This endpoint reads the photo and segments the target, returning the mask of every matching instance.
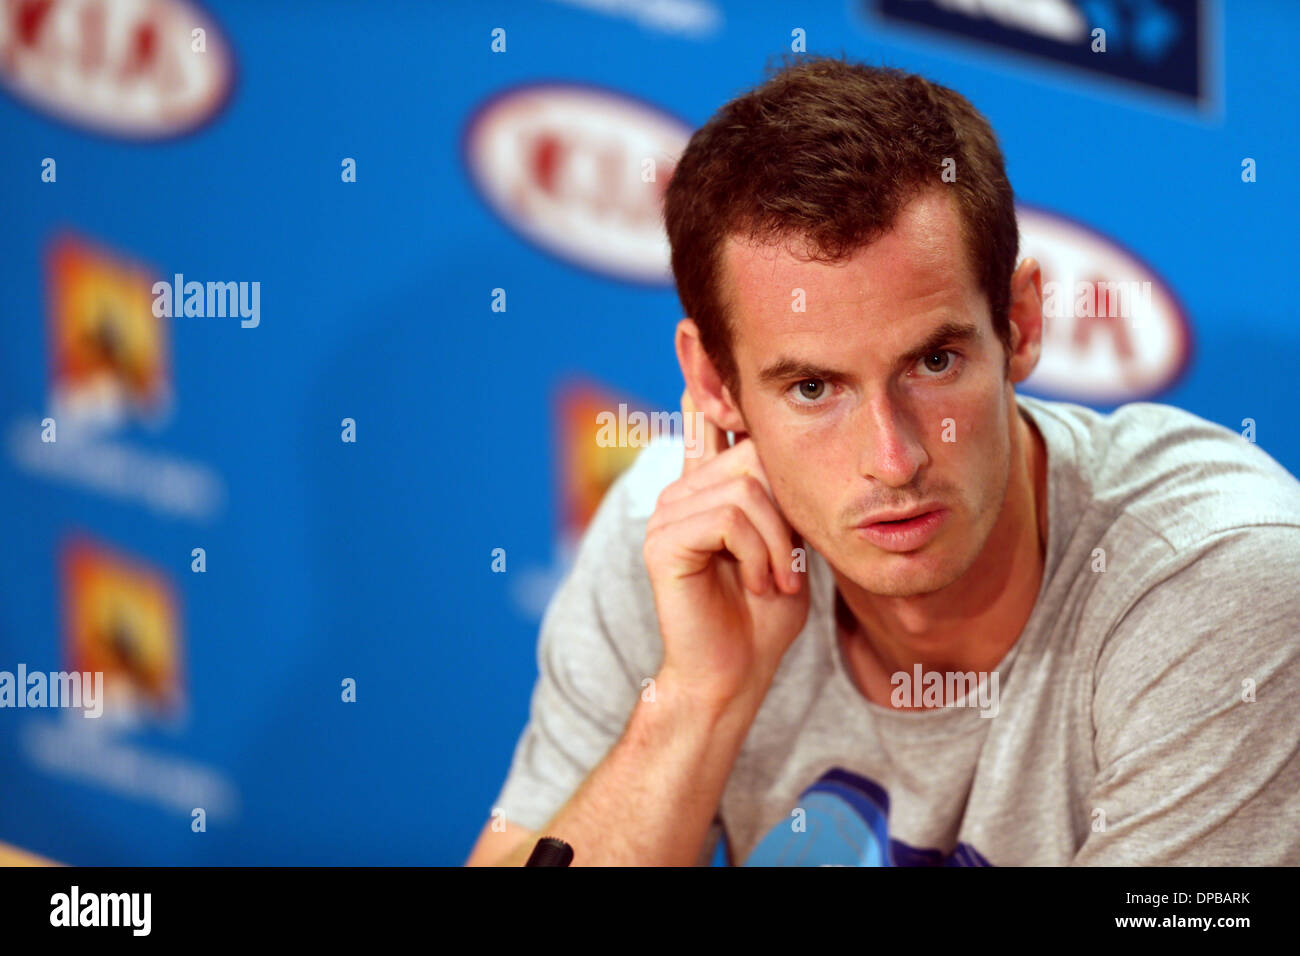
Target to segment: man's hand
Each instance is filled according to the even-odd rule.
[[[654,697],[636,699],[623,733],[560,809],[536,832],[561,838],[574,847],[573,865],[692,865],[700,861],[712,821],[717,818],[726,783],[780,661],[808,617],[809,587],[793,569],[791,551],[799,542],[777,508],[751,442],[738,435],[735,447],[728,447],[725,433],[709,422],[704,429],[704,456],[686,458],[681,477],[664,490],[648,523],[642,551],[650,574],[665,652]],[[523,865],[536,840],[518,833],[488,843],[484,836],[471,861]],[[687,428],[697,420],[688,396],[682,397]],[[607,627],[605,620],[591,620],[589,627]]]
[[[783,655],[806,622],[810,592],[801,572],[794,572],[792,550],[802,543],[780,512],[752,442],[741,433],[729,448],[725,432],[698,415],[687,391],[682,397],[683,424],[690,429],[697,419],[702,423],[702,456],[684,458],[682,476],[664,489],[648,522],[643,552],[651,580],[665,651],[662,670],[695,699],[721,708],[745,700],[756,708],[768,688]]]

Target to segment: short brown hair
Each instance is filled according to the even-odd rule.
[[[1009,289],[1019,245],[1014,199],[995,134],[983,116],[959,93],[897,68],[868,66],[819,55],[787,62],[761,85],[726,104],[692,136],[667,186],[663,211],[676,287],[686,314],[698,323],[703,346],[734,398],[739,399],[739,377],[732,350],[734,329],[721,300],[718,279],[725,240],[731,236],[762,244],[800,240],[807,260],[840,261],[888,231],[903,206],[925,188],[943,186],[955,191],[971,268],[989,303],[994,331],[1010,351]],[[955,182],[942,181],[945,159],[955,160]]]

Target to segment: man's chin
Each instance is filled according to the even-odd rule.
[[[914,597],[939,591],[951,584],[960,576],[960,570],[954,568],[934,554],[925,554],[923,549],[915,552],[903,553],[878,553],[868,558],[856,555],[841,568],[841,572],[860,588],[875,595],[889,597]]]

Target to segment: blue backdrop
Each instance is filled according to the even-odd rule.
[[[670,336],[680,311],[651,211],[685,137],[725,101],[760,81],[769,58],[799,48],[905,67],[965,93],[997,130],[1024,214],[1025,251],[1054,263],[1047,276],[1150,282],[1154,292],[1141,329],[1064,316],[1029,392],[1106,408],[1127,400],[1166,401],[1243,432],[1295,473],[1300,465],[1290,350],[1300,343],[1292,305],[1300,72],[1292,46],[1300,13],[1291,3],[1065,2],[1040,24],[1015,23],[997,2],[960,15],[938,2],[441,3],[57,2],[13,6],[0,30],[0,216],[5,330],[0,361],[0,458],[4,567],[0,582],[0,671],[106,670],[124,703],[99,722],[68,710],[0,708],[0,840],[75,864],[457,864],[487,818],[527,714],[540,613],[600,492],[629,459],[624,450],[593,449],[594,408],[675,408],[682,387]],[[154,282],[243,282],[251,313],[156,315]]]

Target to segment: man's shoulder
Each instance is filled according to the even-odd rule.
[[[1071,403],[1031,400],[1037,419],[1047,417],[1068,430],[1073,438],[1075,468],[1092,506],[1136,521],[1163,537],[1177,551],[1232,529],[1271,525],[1300,527],[1300,482],[1258,444],[1238,432],[1174,406],[1150,402],[1128,403],[1107,414]]]
[[[615,484],[620,486],[622,515],[632,521],[645,521],[653,514],[658,497],[664,488],[681,476],[685,448],[681,437],[665,437],[654,440],[639,453],[634,461],[616,480]]]
[[[679,442],[675,452],[657,441],[646,447],[611,483],[581,534],[567,546],[571,557],[559,583],[546,604],[539,642],[539,664],[593,700],[608,692],[609,674],[619,673],[640,678],[656,673],[662,653],[652,588],[642,553],[646,522],[653,512],[660,489],[680,475],[682,448]]]
[[[610,484],[577,543],[575,569],[580,575],[593,574],[605,577],[644,577],[644,568],[640,554],[644,542],[645,526],[655,509],[658,497],[662,489],[680,476],[684,451],[682,441],[664,438],[651,442]]]

